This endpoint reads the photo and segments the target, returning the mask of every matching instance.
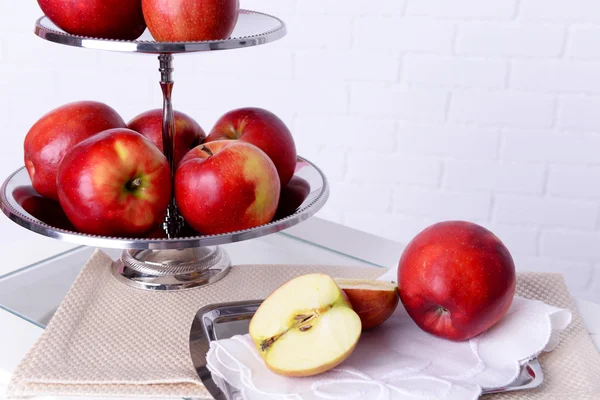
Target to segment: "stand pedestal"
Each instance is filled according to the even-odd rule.
[[[215,247],[203,247],[178,250],[125,250],[120,259],[113,267],[113,274],[120,281],[135,288],[153,290],[176,290],[187,289],[216,282],[225,276],[230,268],[230,260],[226,252],[216,245]]]

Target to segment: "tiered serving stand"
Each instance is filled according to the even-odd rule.
[[[133,238],[90,235],[52,225],[40,215],[33,215],[24,209],[14,194],[16,188],[32,186],[25,167],[16,170],[4,183],[0,192],[2,211],[13,221],[31,231],[56,239],[96,247],[125,249],[113,268],[114,275],[124,283],[141,289],[156,290],[180,290],[213,283],[226,275],[230,266],[229,256],[218,245],[256,238],[283,230],[299,223],[313,215],[326,203],[329,191],[326,178],[317,166],[299,156],[295,176],[305,179],[310,186],[310,194],[294,211],[267,224],[250,229],[215,235],[200,235],[187,229],[173,198],[169,206],[163,227],[165,233],[163,238]],[[136,53],[157,54],[159,59],[160,83],[163,95],[163,147],[169,163],[173,168],[173,140],[175,129],[172,101],[173,77],[173,60],[175,54],[235,49],[265,44],[283,38],[286,33],[286,26],[281,19],[262,13],[240,9],[239,18],[235,29],[230,38],[224,40],[196,42],[156,42],[147,31],[136,41],[113,40],[83,37],[69,34],[61,30],[46,17],[41,17],[36,23],[35,33],[42,39],[64,45],[92,49]]]

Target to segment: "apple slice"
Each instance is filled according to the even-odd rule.
[[[308,274],[292,279],[273,292],[261,305],[250,322],[249,332],[268,368],[278,374],[286,376],[309,376],[324,372],[342,363],[353,352],[361,333],[361,322],[359,317],[352,309],[343,293],[331,277],[324,274]]]
[[[399,297],[397,285],[393,283],[384,281],[369,280],[343,279],[339,278],[334,280],[347,296],[354,310],[360,318],[362,323],[362,330],[368,330],[380,325],[388,319],[394,312],[399,302]]]

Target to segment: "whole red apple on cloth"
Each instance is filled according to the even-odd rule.
[[[89,37],[111,39],[134,40],[141,36],[146,27],[142,10],[141,0],[38,0],[41,9],[58,27],[70,34]]]
[[[58,167],[66,153],[74,147],[79,142],[107,129],[124,128],[126,124],[116,111],[107,105],[102,103],[90,101],[81,101],[66,104],[49,112],[36,122],[28,132],[24,142],[24,161],[33,186],[38,193],[45,197],[58,200],[58,196],[56,183]]]
[[[79,143],[66,155],[60,166],[58,176],[59,200],[67,216],[76,229],[85,233],[109,236],[142,236],[160,223],[164,217],[171,195],[171,172],[166,158],[152,142],[138,133],[127,129],[111,129],[103,132]]]
[[[177,166],[186,153],[204,141],[206,134],[199,124],[193,118],[182,112],[174,111],[175,125],[174,150],[174,165]],[[143,113],[135,117],[128,123],[127,127],[143,135],[149,139],[164,153],[163,147],[162,128],[163,109],[155,109]]]
[[[252,228],[270,222],[275,214],[280,196],[280,184],[275,166],[266,154],[257,147],[248,143],[228,141],[217,141],[201,145],[190,151],[181,161],[175,175],[175,197],[178,208],[187,223],[200,234],[218,234]]]
[[[197,41],[220,40],[228,38],[234,30],[239,14],[239,0],[142,0],[143,13],[150,32],[155,40],[161,42],[184,42]]]
[[[291,133],[283,121],[272,112],[259,108],[242,108],[228,112],[220,118],[210,132],[206,142],[221,140],[238,140],[253,144],[265,152],[272,160],[278,172],[282,186],[287,184],[295,173],[297,157],[295,144]]]
[[[334,316],[327,314],[340,308],[339,289],[324,283],[302,282],[297,278],[276,291],[263,302],[251,323],[250,334],[211,342],[207,358],[207,366],[222,389],[240,393],[240,399],[288,400],[293,396],[304,399],[370,399],[393,400],[421,399],[476,400],[485,390],[508,386],[520,372],[520,366],[543,351],[552,351],[558,343],[560,334],[570,323],[571,313],[567,310],[550,306],[540,301],[515,297],[505,318],[475,338],[460,342],[439,338],[420,329],[400,304],[389,318],[379,326],[362,333],[352,353],[348,355],[347,350],[356,338],[355,317],[346,309]],[[364,285],[337,279],[344,287],[364,290],[385,291],[398,272],[394,268],[380,278],[382,285]],[[370,303],[373,295],[363,293],[351,303]],[[376,293],[382,306],[388,303],[389,297],[382,293]],[[293,377],[306,374],[310,372],[326,371],[318,374],[301,378]]]
[[[408,313],[423,330],[441,337],[457,341],[469,339],[488,329],[500,320],[510,306],[515,293],[516,275],[513,260],[506,246],[490,231],[476,224],[464,221],[448,221],[432,225],[417,235],[406,247],[399,262],[398,275],[400,298]]]

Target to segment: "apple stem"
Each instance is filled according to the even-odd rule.
[[[209,148],[203,145],[202,144],[202,148],[201,149],[207,153],[208,153],[209,156],[213,156],[214,154]]]
[[[302,332],[306,332],[313,327],[307,323],[317,318],[322,314],[332,308],[332,304],[327,306],[319,309],[311,310],[311,314],[298,314],[294,316],[295,325],[288,329],[270,338],[266,339],[261,342],[260,347],[261,351],[266,351],[273,343],[284,335],[292,329],[297,328]]]
[[[133,180],[129,182],[128,182],[126,186],[129,191],[134,191],[143,184],[141,178],[138,177]]]
[[[287,330],[283,332],[270,338],[263,341],[260,346],[261,346],[261,351],[265,351],[278,339],[288,332],[288,330]]]

